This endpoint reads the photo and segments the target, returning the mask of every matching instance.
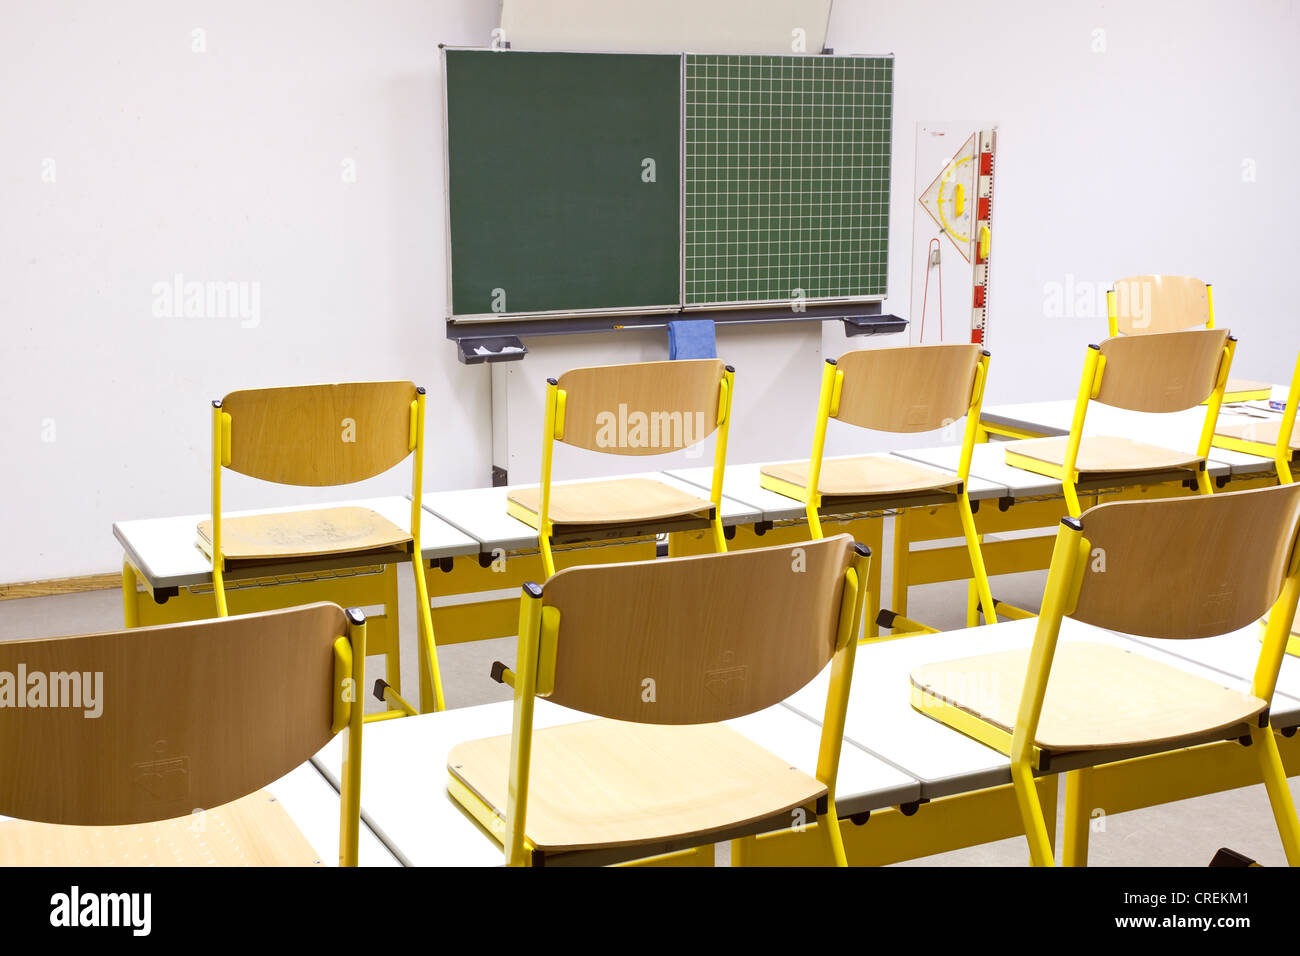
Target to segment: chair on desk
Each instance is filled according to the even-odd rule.
[[[1055,860],[1033,778],[1050,773],[1067,773],[1064,863],[1085,865],[1090,805],[1078,795],[1086,790],[1088,768],[1120,759],[1168,752],[1211,741],[1249,740],[1262,774],[1289,863],[1300,866],[1300,827],[1267,713],[1300,595],[1300,484],[1211,496],[1109,503],[1064,521],[1059,531],[1033,648],[927,665],[912,672],[912,698],[915,709],[1009,756],[1015,790],[1034,865],[1051,865]],[[1249,693],[1234,690],[1139,654],[1097,643],[1057,643],[1063,617],[1146,638],[1186,639],[1228,634],[1251,624],[1267,612],[1269,620]]]
[[[212,519],[199,523],[199,545],[211,556],[218,615],[228,615],[226,571],[272,567],[329,568],[410,562],[414,572],[417,600],[417,630],[421,647],[421,700],[441,711],[444,703],[420,543],[425,392],[410,382],[395,381],[304,386],[236,391],[213,403]],[[349,506],[227,518],[222,515],[222,469],[280,484],[317,487],[345,485],[371,478],[408,459],[412,459],[412,499],[409,531],[367,508]],[[400,697],[398,632],[395,599],[387,610],[389,642],[385,692],[393,716],[416,711]]]
[[[1107,301],[1110,336],[1147,334],[1201,328],[1215,329],[1212,286],[1194,277],[1165,275],[1141,275],[1118,280],[1107,294]],[[1224,401],[1231,402],[1269,399],[1272,384],[1232,379],[1227,382]]]
[[[1293,374],[1285,409],[1282,416],[1240,424],[1218,425],[1213,440],[1213,446],[1274,460],[1280,484],[1287,484],[1294,481],[1294,468],[1300,461],[1300,429],[1296,428],[1297,409],[1300,405],[1300,358]]]
[[[933,345],[852,351],[825,363],[810,461],[763,466],[760,471],[760,486],[805,503],[810,532],[817,538],[822,535],[821,518],[831,516],[939,504],[955,504],[961,520],[979,603],[987,622],[998,620],[966,488],[989,367],[989,354],[976,345]],[[868,429],[898,434],[932,431],[961,421],[967,419],[957,473],[944,472],[885,454],[826,460],[823,453],[830,419]],[[881,625],[918,633],[935,630],[890,611],[881,614]]]
[[[47,693],[56,694],[55,673],[67,679],[57,683],[60,706],[0,707],[0,815],[16,818],[0,824],[0,862],[4,865],[313,865],[318,855],[281,806],[263,789],[303,764],[339,733],[345,734],[340,804],[339,865],[358,865],[362,715],[360,688],[364,685],[365,617],[359,610],[321,603],[280,611],[88,635],[0,642],[0,672],[48,675]]]
[[[1069,436],[1012,441],[1005,445],[1006,464],[1061,480],[1070,514],[1077,517],[1082,511],[1078,491],[1156,484],[1173,480],[1195,480],[1201,493],[1210,495],[1214,488],[1207,470],[1209,454],[1236,344],[1227,330],[1210,329],[1114,337],[1089,347]],[[1122,437],[1083,435],[1088,410],[1092,401],[1133,412],[1170,413],[1207,405],[1200,438],[1195,452],[1165,448]]]
[[[547,382],[540,487],[514,489],[508,494],[507,512],[537,530],[546,575],[555,574],[554,543],[622,538],[711,527],[715,551],[726,552],[721,516],[721,493],[735,371],[715,358],[641,363],[575,369]],[[711,491],[705,498],[652,479],[632,477],[566,484],[552,483],[552,455],[556,442],[607,454],[630,456],[658,455],[685,449],[703,441],[717,431]]]
[[[568,568],[539,586],[523,586],[516,670],[494,665],[493,676],[514,687],[514,734],[460,744],[448,754],[449,793],[504,846],[508,865],[606,864],[644,858],[784,828],[815,814],[829,862],[846,865],[834,800],[848,695],[866,589],[870,551],[845,535],[800,544],[647,562]],[[774,706],[814,678],[830,662],[832,670],[815,777],[808,776],[721,723]],[[533,730],[535,696],[603,719]]]

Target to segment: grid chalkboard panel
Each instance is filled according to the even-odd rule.
[[[685,63],[685,223],[683,276],[685,305],[787,301],[800,294],[809,299],[883,296],[886,290],[893,76],[893,57],[687,55]]]

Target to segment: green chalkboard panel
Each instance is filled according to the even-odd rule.
[[[816,299],[883,297],[886,290],[892,112],[893,61],[891,57],[688,55],[685,60],[685,193],[684,294],[686,306],[788,301],[793,297]]]
[[[676,308],[680,303],[681,191],[681,56],[675,55],[585,54],[448,49],[444,51],[450,239],[450,304],[453,318],[559,311]]]

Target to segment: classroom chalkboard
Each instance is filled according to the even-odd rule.
[[[449,318],[455,322],[589,312],[673,312],[815,303],[879,301],[886,295],[892,131],[893,58],[795,55],[600,54],[448,49],[444,49],[449,232]]]
[[[450,230],[450,312],[456,318],[512,314],[627,309],[672,310],[680,300],[681,162],[681,59],[679,55],[565,53],[446,49],[445,58],[448,211]]]

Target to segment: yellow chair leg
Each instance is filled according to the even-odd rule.
[[[1063,489],[1070,517],[1079,517],[1082,513],[1082,509],[1076,488],[1073,482],[1067,480],[1063,482]]]
[[[1197,483],[1199,493],[1203,495],[1210,495],[1214,493],[1213,480],[1209,474],[1207,469],[1201,469],[1197,474]]]
[[[1064,840],[1062,852],[1062,865],[1069,867],[1087,867],[1091,819],[1089,788],[1091,781],[1091,769],[1086,768],[1066,773]]]
[[[218,617],[224,617],[228,616],[228,611],[225,593],[224,592],[224,582],[223,573],[220,568],[214,567],[213,574],[213,592],[215,597],[217,613]]]
[[[836,810],[832,802],[826,814],[817,816],[817,827],[824,835],[833,865],[837,867],[847,867],[848,863]]]
[[[1012,764],[1013,785],[1029,848],[1032,866],[1055,866],[1055,861],[1051,840],[1046,827],[1032,772],[1026,764]]]
[[[424,572],[424,562],[418,554],[411,556],[415,579],[417,607],[417,639],[420,655],[420,707],[422,712],[445,710],[445,705],[432,623],[430,604]],[[433,707],[428,706],[432,699]]]
[[[980,625],[980,600],[975,580],[973,578],[968,581],[967,610],[966,625],[969,629]]]
[[[957,507],[963,528],[973,572],[973,577],[979,596],[985,623],[990,624],[997,623],[997,616],[981,548],[980,536],[977,532],[971,507],[968,496],[964,492],[958,496]]]
[[[719,517],[715,516],[711,523],[714,545],[714,551],[719,554],[727,552],[726,540],[724,530]]]
[[[544,533],[539,533],[539,540],[540,550],[543,562],[543,569],[547,579],[554,575],[556,570],[555,563],[549,536]]]
[[[1288,863],[1292,867],[1300,866],[1300,824],[1289,788],[1285,772],[1271,727],[1267,726],[1262,728],[1252,727],[1251,732],[1252,747],[1255,751]]]

